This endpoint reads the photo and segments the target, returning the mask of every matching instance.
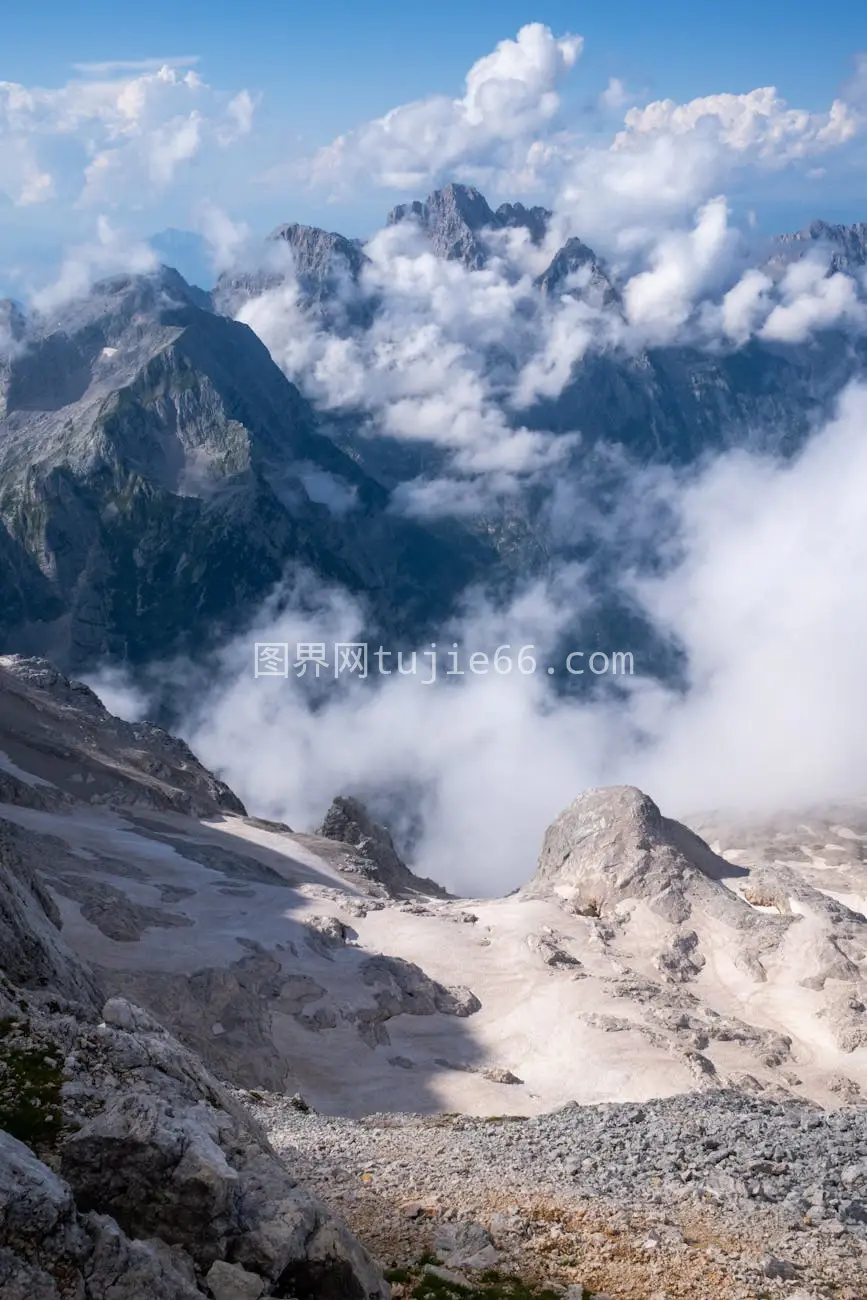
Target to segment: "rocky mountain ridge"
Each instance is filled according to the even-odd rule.
[[[295,565],[312,569],[319,577],[369,597],[372,618],[399,635],[448,605],[484,553],[472,540],[425,528],[389,511],[389,493],[318,429],[314,413],[249,328],[211,311],[208,299],[166,269],[153,277],[116,277],[58,315],[35,323],[0,379],[0,632],[10,648],[48,650],[64,663],[87,663],[105,655],[138,663],[236,628]]]
[[[267,268],[224,278],[210,298],[167,268],[148,276],[116,276],[45,317],[24,318],[12,303],[4,308],[0,365],[0,633],[8,650],[44,654],[79,670],[105,657],[134,664],[224,641],[298,567],[361,598],[375,627],[407,644],[452,612],[466,586],[479,581],[499,591],[566,561],[586,562],[597,599],[586,640],[615,642],[627,632],[657,664],[652,635],[610,590],[612,560],[603,541],[564,530],[550,500],[553,483],[542,474],[473,517],[421,522],[403,514],[400,494],[418,478],[444,470],[446,454],[436,440],[402,442],[377,429],[363,411],[318,412],[283,374],[252,330],[225,315],[284,279],[287,272]],[[570,440],[556,478],[592,495],[602,513],[616,508],[623,473],[650,460],[682,465],[737,444],[790,454],[867,360],[864,340],[826,331],[806,345],[749,345],[715,354],[684,346],[650,348],[636,353],[590,348],[559,395],[509,413],[510,422]],[[337,234],[291,223],[275,229],[268,247],[292,253],[303,303],[340,336],[370,329],[380,303],[364,289],[365,250]],[[453,184],[391,214],[392,223],[415,220],[438,255],[481,268],[489,257],[488,234],[520,226],[544,241],[549,212],[506,203],[494,211],[478,191]],[[534,311],[565,295],[620,313],[620,287],[611,268],[578,238],[571,238],[537,278]],[[778,246],[785,261],[819,245],[835,249],[842,270],[861,267],[864,230],[818,225]]]

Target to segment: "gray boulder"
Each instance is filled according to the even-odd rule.
[[[575,909],[593,915],[607,915],[621,899],[644,898],[671,922],[683,922],[691,914],[690,896],[717,894],[721,905],[728,892],[719,884],[722,877],[747,874],[715,855],[705,842],[682,824],[662,816],[653,800],[633,786],[590,789],[573,801],[547,829],[537,870],[525,892],[531,894],[556,894],[569,899]]]
[[[131,1238],[157,1239],[188,1252],[202,1275],[219,1262],[236,1264],[262,1279],[264,1291],[279,1295],[341,1296],[349,1300],[378,1300],[389,1292],[378,1270],[346,1228],[317,1199],[297,1185],[253,1119],[205,1069],[199,1060],[151,1019],[119,998],[107,1003],[102,1024],[82,1036],[77,1047],[75,1081],[66,1089],[70,1121],[75,1130],[60,1145],[60,1167],[80,1206],[112,1215]],[[122,1090],[105,1087],[109,1078],[123,1078]],[[118,1026],[136,1024],[135,1032]]]
[[[70,1187],[24,1145],[6,1133],[0,1132],[0,1292],[6,1300],[135,1300],[192,1300],[202,1293],[183,1273],[184,1257],[179,1255],[178,1266],[156,1243],[130,1240],[112,1219],[104,1215],[79,1213]]]

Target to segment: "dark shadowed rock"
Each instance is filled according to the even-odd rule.
[[[109,1216],[79,1212],[69,1185],[8,1133],[0,1132],[0,1292],[6,1300],[63,1300],[73,1296],[81,1300],[143,1300],[190,1300],[203,1294],[183,1271],[184,1262],[192,1273],[192,1260],[181,1253],[176,1263],[153,1242],[131,1240]]]
[[[494,213],[500,228],[526,228],[529,232],[533,243],[540,244],[544,238],[550,220],[553,214],[550,210],[540,206],[527,207],[519,202],[501,204]]]
[[[33,858],[26,853],[27,834],[7,821],[0,819],[0,972],[16,986],[49,991],[94,1010],[101,997],[98,983],[92,972],[71,953],[62,938],[59,912],[55,903],[34,869]]]
[[[408,868],[398,853],[389,829],[373,819],[361,800],[348,796],[338,796],[332,803],[318,832],[323,837],[351,846],[368,869],[363,873],[383,886],[392,897],[422,894],[447,897],[446,891],[432,880],[418,877]]]
[[[89,686],[64,676],[54,665],[42,659],[0,656],[0,749],[28,757],[30,771],[39,774],[36,781],[20,782],[10,801],[37,807],[54,806],[72,797],[94,803],[138,804],[200,816],[213,816],[224,811],[244,815],[244,806],[228,787],[201,764],[184,741],[149,722],[130,723],[111,715]]]

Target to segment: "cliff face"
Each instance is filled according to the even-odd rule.
[[[394,629],[443,610],[473,570],[482,550],[390,515],[388,493],[318,431],[312,410],[249,328],[212,312],[176,273],[165,271],[154,277],[120,278],[98,287],[88,300],[31,329],[2,376],[3,418],[0,422],[0,624],[0,635],[15,649],[47,651],[64,663],[82,665],[106,654],[139,661],[198,644],[241,622],[291,564],[302,563],[326,580],[369,595],[374,618]]]

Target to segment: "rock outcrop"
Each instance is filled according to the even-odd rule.
[[[147,1013],[118,997],[105,1004],[102,1022],[29,1006],[26,1020],[8,1016],[2,1024],[8,1050],[21,1051],[22,1034],[36,1051],[64,1061],[56,1083],[62,1120],[55,1130],[39,1134],[40,1156],[9,1132],[0,1132],[0,1277],[5,1283],[4,1296],[84,1297],[101,1300],[107,1295],[177,1299],[214,1293],[214,1280],[226,1288],[234,1279],[240,1295],[295,1296],[309,1300],[381,1300],[389,1294],[380,1273],[346,1228],[317,1200],[298,1185],[250,1115],[200,1063]],[[106,1276],[112,1268],[120,1289],[108,1292]],[[9,1121],[8,1106],[0,1101],[0,1118]],[[78,1291],[68,1291],[70,1273],[77,1278]]]
[[[416,876],[398,854],[391,833],[386,826],[374,820],[363,803],[357,798],[342,795],[335,798],[317,832],[324,838],[345,844],[354,850],[350,866],[359,871],[367,878],[381,885],[389,896],[396,898],[422,894],[444,898],[448,896],[445,890],[434,881]]]
[[[387,224],[392,225],[409,220],[415,221],[426,234],[435,253],[444,259],[461,261],[468,269],[477,270],[485,266],[490,255],[484,233],[510,228],[526,228],[535,244],[541,243],[552,215],[548,209],[536,206],[529,209],[520,203],[503,203],[496,211],[492,210],[484,196],[474,187],[453,183],[431,193],[424,202],[416,201],[398,205],[388,213]]]
[[[718,857],[697,835],[676,821],[663,817],[653,800],[633,786],[592,789],[579,796],[555,820],[546,833],[537,871],[527,887],[529,892],[550,891],[570,900],[576,910],[590,916],[611,913],[618,902],[632,897],[648,900],[671,920],[684,921],[689,914],[688,895],[709,882],[719,882],[723,877],[744,874],[738,868]],[[726,891],[719,889],[719,898],[727,897]]]
[[[66,677],[52,664],[42,659],[0,656],[0,749],[8,754],[5,767],[0,761],[0,789],[9,802],[40,808],[66,806],[74,799],[96,804],[138,805],[195,816],[214,816],[227,812],[245,815],[244,805],[224,783],[206,769],[183,741],[148,721],[130,723],[112,715],[86,684]],[[28,773],[15,774],[26,761]]]

